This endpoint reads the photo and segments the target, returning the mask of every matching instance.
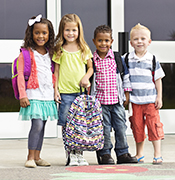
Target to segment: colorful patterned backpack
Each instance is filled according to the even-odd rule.
[[[24,74],[25,84],[25,88],[27,88],[27,85],[31,71],[31,60],[29,50],[25,49],[26,48],[21,48],[20,51],[22,52],[24,60]],[[19,100],[19,93],[17,81],[18,71],[18,57],[13,61],[12,66],[12,85],[14,92],[14,94],[15,98]],[[52,60],[51,63],[52,61],[52,65],[51,69],[53,73],[54,71],[54,64]]]
[[[69,110],[67,118],[65,134],[65,144],[66,150],[73,150],[90,151],[94,151],[102,149],[104,145],[104,141],[102,120],[102,109],[99,101],[94,96],[86,95],[79,95],[73,102]]]

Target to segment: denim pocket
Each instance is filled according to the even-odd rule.
[[[164,136],[163,125],[160,121],[159,123],[154,124],[156,125],[156,129],[158,137],[162,138],[163,140]]]

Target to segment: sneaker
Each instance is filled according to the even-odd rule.
[[[76,155],[78,159],[79,166],[88,166],[90,164],[85,160],[87,159],[84,159],[82,154],[80,153],[82,152],[76,152]]]
[[[110,154],[106,154],[102,156],[101,157],[101,164],[112,164],[110,165],[115,164],[114,159],[112,158]]]
[[[136,157],[132,157],[129,153],[125,153],[127,154],[124,154],[120,156],[117,157],[117,164],[130,163],[138,163],[138,161]]]
[[[79,164],[77,156],[74,154],[70,153],[70,157],[69,155],[70,161],[68,165],[71,166],[78,166]]]

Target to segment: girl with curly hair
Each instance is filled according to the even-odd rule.
[[[44,132],[46,122],[48,117],[52,120],[58,120],[57,109],[56,104],[54,100],[54,90],[53,85],[55,81],[55,77],[52,73],[51,68],[51,59],[53,54],[54,42],[54,32],[52,24],[48,19],[42,18],[42,15],[38,15],[37,17],[33,17],[29,19],[27,28],[25,34],[24,43],[22,47],[28,50],[30,55],[31,63],[31,71],[29,79],[27,85],[27,89],[25,89],[24,70],[24,58],[22,52],[20,53],[18,61],[19,61],[18,68],[18,84],[20,104],[21,108],[20,107],[19,118],[21,120],[31,120],[31,127],[28,138],[28,153],[27,160],[24,167],[29,167],[34,168],[37,166],[50,166],[50,163],[40,158],[40,154],[43,142]]]

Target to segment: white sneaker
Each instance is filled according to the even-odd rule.
[[[79,166],[88,166],[90,164],[86,161],[87,160],[82,157],[84,156],[79,153],[76,153],[77,158],[78,160]]]
[[[77,156],[74,154],[70,153],[70,161],[68,165],[71,166],[78,166],[79,164]]]

